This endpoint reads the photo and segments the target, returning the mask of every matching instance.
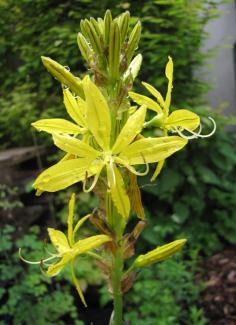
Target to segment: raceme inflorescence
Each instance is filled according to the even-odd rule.
[[[133,83],[139,72],[142,62],[142,54],[135,55],[141,34],[141,24],[139,20],[133,28],[130,27],[130,13],[126,12],[113,19],[109,9],[103,18],[81,20],[81,31],[77,38],[80,51],[88,66],[88,73],[81,77],[74,76],[68,68],[47,57],[42,57],[43,65],[61,83],[65,107],[68,114],[68,120],[61,118],[42,119],[31,124],[38,130],[51,134],[54,144],[65,154],[61,160],[41,173],[33,183],[37,195],[63,190],[76,183],[81,183],[85,192],[93,191],[99,200],[99,206],[86,216],[76,221],[74,220],[75,194],[72,194],[69,205],[67,234],[52,228],[48,228],[48,233],[55,250],[48,258],[34,262],[27,261],[20,253],[22,259],[29,263],[40,264],[47,268],[46,272],[47,276],[55,276],[69,263],[72,279],[82,301],[87,306],[76,275],[74,260],[82,255],[89,254],[96,260],[96,264],[104,275],[114,302],[114,310],[109,324],[118,325],[123,324],[122,306],[124,293],[130,289],[137,278],[137,270],[170,257],[182,248],[187,239],[178,239],[150,251],[142,255],[135,256],[135,244],[146,224],[146,220],[137,178],[148,174],[150,167],[157,165],[150,181],[155,180],[163,168],[166,159],[186,146],[191,139],[208,137],[215,132],[216,126],[212,117],[213,129],[208,135],[203,135],[200,118],[197,114],[186,109],[171,110],[171,97],[173,85],[173,62],[170,56],[166,65],[167,91],[165,97],[153,86],[145,82],[141,82],[152,98],[132,91]],[[82,225],[89,221],[94,225],[98,234],[82,239],[77,239],[77,232]],[[128,222],[137,215],[137,223],[132,231],[126,232]],[[147,137],[147,128],[154,135]]]

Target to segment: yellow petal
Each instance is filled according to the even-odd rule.
[[[115,164],[111,164],[113,165],[107,165],[107,173],[108,183],[110,188],[112,200],[117,209],[118,212],[126,221],[129,216],[130,210],[130,203],[129,198],[125,189],[125,185],[122,177],[118,169]]]
[[[64,103],[67,111],[71,118],[79,125],[83,127],[85,127],[85,118],[84,118],[77,101],[72,94],[69,89],[64,89],[63,91],[64,99]]]
[[[82,129],[77,125],[64,119],[57,118],[53,119],[42,119],[35,122],[31,124],[34,127],[39,131],[44,131],[51,134],[54,133],[72,134],[74,134],[72,135],[81,133]]]
[[[47,275],[50,276],[56,276],[63,268],[66,264],[72,260],[73,257],[74,256],[69,253],[67,254],[65,254],[60,261],[54,264],[49,266],[47,271]]]
[[[171,113],[167,119],[165,121],[165,126],[167,129],[171,129],[176,127],[180,127],[184,129],[187,129],[193,131],[199,127],[200,123],[200,119],[198,115],[188,110],[183,109],[179,109]]]
[[[156,112],[161,114],[162,112],[162,110],[159,104],[158,105],[155,101],[148,97],[134,92],[129,92],[129,96],[138,104],[141,105],[145,105],[150,109],[155,111]]]
[[[133,268],[138,268],[150,265],[154,263],[162,261],[173,255],[181,249],[186,242],[186,239],[180,239],[159,247],[151,251],[146,254],[138,256],[136,260],[134,261]]]
[[[86,308],[87,306],[87,305],[82,291],[80,287],[78,279],[77,280],[74,270],[74,266],[72,261],[71,263],[71,273],[73,282],[79,295],[81,300]]]
[[[111,124],[110,113],[108,105],[105,98],[97,86],[88,78],[84,82],[84,90],[86,98],[87,110],[87,124],[90,131],[91,131],[100,147],[104,149],[109,149],[110,143]]]
[[[87,172],[87,177],[91,176],[97,173],[100,168],[100,164],[92,164],[91,159],[83,158],[76,159],[68,160],[60,162],[47,169],[42,173],[38,177],[33,184],[34,188],[38,189],[42,191],[53,192],[66,188],[75,183],[84,180]]]
[[[73,230],[73,239],[74,241],[74,237],[76,233],[86,220],[90,218],[89,217],[92,215],[90,214],[89,214],[85,216],[78,221]]]
[[[187,144],[187,140],[177,136],[171,136],[167,137],[151,138],[146,138],[136,141],[129,145],[120,153],[119,157],[130,165],[142,164],[147,163],[152,163],[160,161],[165,159],[177,151],[183,148]]]
[[[144,82],[142,82],[142,85],[155,97],[162,107],[166,106],[165,105],[165,102],[160,92],[153,87],[153,86],[148,83]]]
[[[54,134],[53,137],[54,143],[57,147],[66,152],[70,154],[72,154],[81,157],[93,159],[95,160],[100,154],[99,152],[94,149],[88,144],[80,140],[75,138],[68,135]]]
[[[151,178],[151,181],[154,181],[160,173],[164,165],[165,161],[166,160],[162,160],[160,161],[159,161],[157,165],[154,173]]]
[[[84,239],[77,241],[73,247],[73,252],[74,256],[83,254],[88,251],[98,247],[102,245],[107,242],[111,241],[111,239],[109,236],[105,235],[95,235],[97,236],[92,236],[85,239]]]
[[[168,80],[168,85],[166,97],[165,102],[165,112],[167,117],[171,101],[171,95],[173,84],[173,62],[171,57],[169,56],[168,58],[169,60],[166,66],[166,68],[165,73]]]
[[[69,210],[67,223],[68,225],[68,240],[71,247],[73,244],[73,219],[74,215],[75,201],[75,193],[72,193],[69,203]]]
[[[62,254],[66,253],[66,252],[70,251],[70,247],[67,239],[64,233],[58,230],[56,230],[52,228],[48,228],[48,232],[50,239],[52,243],[56,248],[59,253]]]
[[[145,120],[146,110],[146,106],[142,106],[133,114],[131,115],[122,129],[112,149],[112,153],[116,154],[122,151],[124,147],[125,147],[134,140],[134,139],[141,131]]]

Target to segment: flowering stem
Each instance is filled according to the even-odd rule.
[[[123,309],[122,295],[121,288],[121,283],[123,267],[123,249],[124,248],[120,247],[117,250],[116,255],[114,258],[113,270],[112,275],[112,282],[113,296],[114,312],[114,316],[113,325],[122,325],[123,323],[122,319]]]

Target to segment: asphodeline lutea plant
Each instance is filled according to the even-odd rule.
[[[73,282],[85,306],[85,300],[77,279],[74,260],[82,255],[88,254],[93,257],[107,280],[109,290],[114,302],[114,309],[109,324],[116,325],[123,325],[123,294],[131,288],[137,277],[137,270],[157,262],[162,261],[179,251],[185,243],[187,239],[180,239],[156,248],[145,254],[135,257],[135,244],[146,223],[137,176],[148,175],[150,164],[158,164],[152,180],[160,173],[166,159],[176,152],[184,148],[190,139],[210,136],[215,130],[215,124],[213,120],[213,131],[208,135],[202,135],[200,117],[189,110],[181,109],[170,112],[171,96],[173,80],[173,62],[170,56],[166,68],[166,76],[168,80],[167,93],[165,98],[150,84],[143,82],[144,87],[154,96],[155,100],[132,91],[133,83],[140,69],[142,58],[141,54],[134,55],[137,49],[141,33],[141,24],[139,20],[131,30],[130,26],[130,13],[126,12],[114,19],[108,9],[103,18],[81,20],[81,31],[78,35],[78,43],[80,51],[88,66],[88,73],[81,78],[75,76],[66,68],[50,58],[42,57],[43,65],[61,83],[65,106],[69,120],[57,118],[39,120],[32,124],[38,130],[51,134],[54,144],[65,153],[61,160],[41,173],[34,182],[37,195],[48,192],[63,190],[76,183],[81,182],[86,193],[92,191],[99,197],[99,206],[88,215],[79,220],[74,227],[73,219],[75,202],[74,193],[69,201],[68,227],[67,236],[61,231],[49,228],[48,233],[56,252],[36,263],[47,267],[46,275],[54,276],[60,272],[66,264],[70,264]],[[76,241],[76,232],[87,219],[91,222],[99,233]],[[159,128],[159,136],[145,137],[145,128]],[[131,232],[126,233],[127,223],[136,215],[139,220]],[[154,111],[156,115],[149,120],[148,109]]]

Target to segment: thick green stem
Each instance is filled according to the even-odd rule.
[[[114,314],[113,325],[122,325],[123,323],[123,319],[122,321],[123,315],[123,308],[122,297],[121,284],[123,269],[123,247],[119,247],[114,258],[114,261],[112,275],[112,284],[113,294]]]

